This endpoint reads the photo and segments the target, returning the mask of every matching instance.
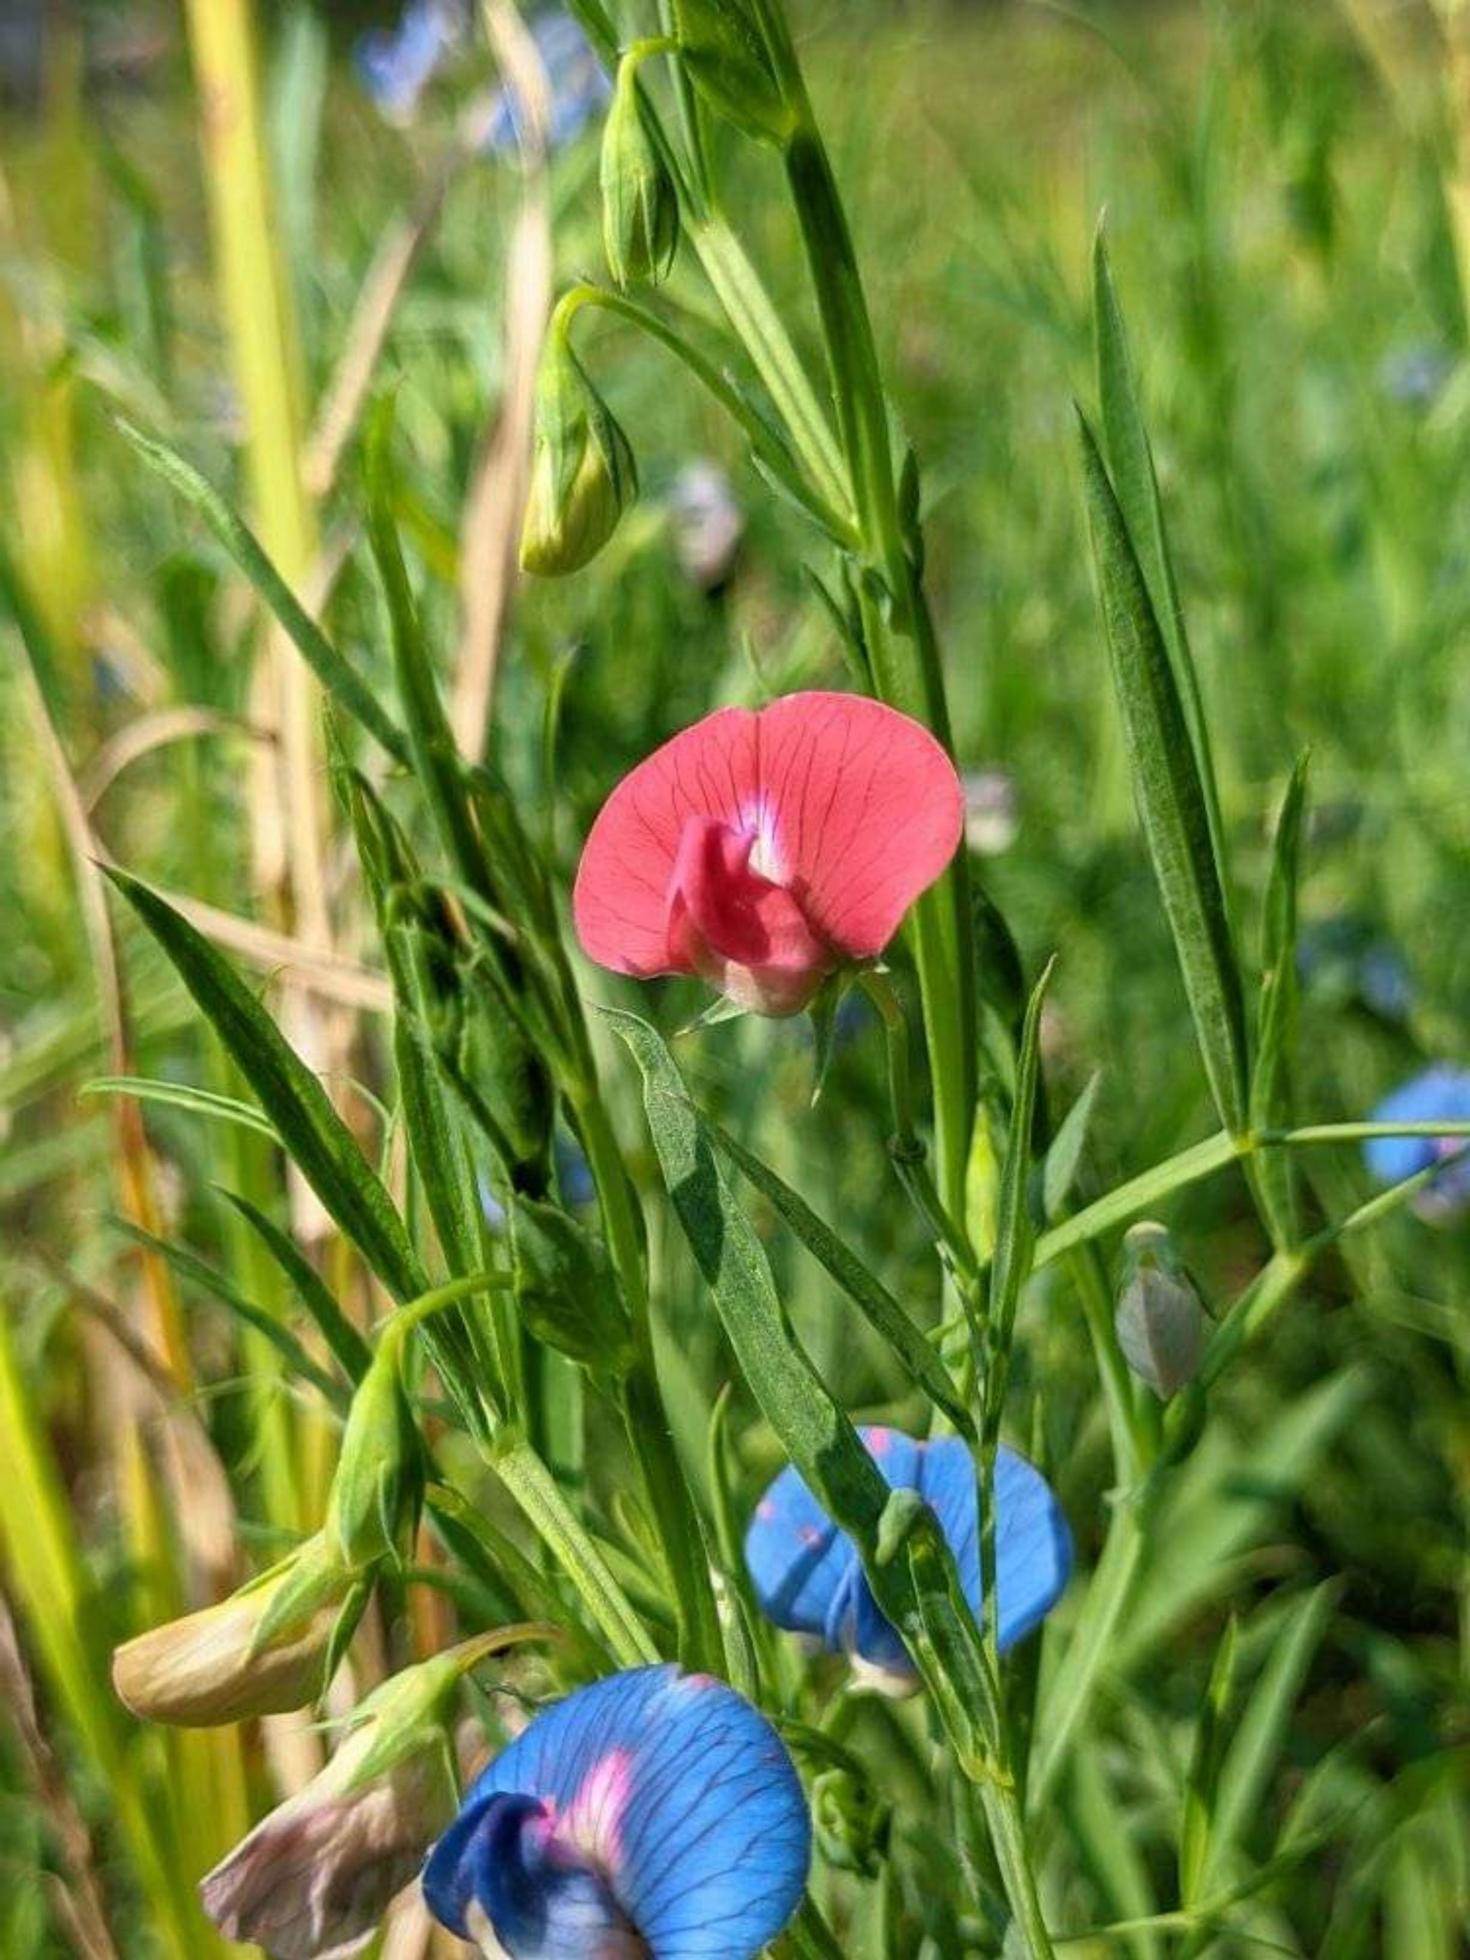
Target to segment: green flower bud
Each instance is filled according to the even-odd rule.
[[[636,56],[629,55],[620,64],[613,100],[604,127],[600,166],[605,251],[611,275],[621,288],[634,283],[660,283],[672,269],[679,238],[679,213],[676,187],[645,126],[638,101]]]
[[[1198,1293],[1165,1227],[1145,1221],[1132,1227],[1125,1237],[1123,1277],[1116,1308],[1115,1325],[1120,1345],[1131,1369],[1165,1401],[1194,1379],[1202,1360],[1207,1322]]]
[[[328,1503],[324,1534],[330,1549],[348,1570],[360,1571],[385,1558],[398,1564],[416,1532],[423,1497],[424,1475],[421,1442],[401,1376],[402,1344],[387,1333],[355,1392],[345,1429]]]
[[[120,1699],[138,1716],[185,1726],[210,1726],[300,1708],[324,1691],[330,1659],[341,1650],[341,1619],[360,1609],[358,1581],[331,1554],[321,1536],[307,1541],[284,1561],[220,1603],[148,1631],[120,1647],[113,1656],[113,1682]]]
[[[888,1840],[891,1812],[870,1784],[844,1767],[826,1769],[815,1777],[812,1787],[812,1819],[817,1842],[828,1865],[870,1877],[876,1874]]]
[[[793,131],[793,116],[774,73],[760,32],[740,0],[676,0],[675,12],[680,53],[691,79],[714,111],[757,139],[783,144]]]
[[[632,1358],[630,1324],[603,1244],[567,1214],[551,1205],[523,1197],[513,1200],[510,1211],[516,1307],[533,1336],[595,1371],[617,1375],[625,1371]]]
[[[609,540],[623,512],[637,495],[636,463],[625,435],[591,384],[562,333],[553,329],[542,362],[537,388],[532,476],[520,552],[522,567],[540,576],[562,576],[584,567]]]

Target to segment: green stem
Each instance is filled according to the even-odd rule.
[[[498,1445],[491,1454],[492,1467],[534,1528],[560,1562],[622,1666],[640,1666],[660,1659],[657,1647],[603,1557],[584,1530],[545,1465],[526,1441],[516,1440]]]
[[[626,295],[585,281],[569,289],[558,302],[549,331],[566,334],[577,311],[584,306],[598,306],[632,322],[670,351],[694,376],[748,437],[753,451],[790,494],[839,545],[850,548],[857,542],[852,523],[807,483],[791,455],[720,370],[702,351],[656,312]]]
[[[644,1494],[660,1537],[674,1600],[680,1657],[690,1666],[707,1671],[722,1671],[724,1651],[703,1535],[688,1482],[674,1445],[657,1376],[642,1239],[633,1191],[600,1096],[593,1092],[578,1103],[576,1114],[583,1145],[598,1192],[609,1251],[628,1305],[636,1349],[635,1363],[621,1387],[621,1406],[629,1442],[639,1468]]]
[[[1052,1960],[1053,1948],[1045,1919],[1026,1840],[1024,1820],[1018,1793],[1012,1782],[995,1780],[980,1783],[981,1800],[1010,1903],[1031,1960]]]

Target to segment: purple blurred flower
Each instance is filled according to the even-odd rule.
[[[367,92],[384,116],[395,123],[411,122],[424,91],[449,52],[464,33],[466,15],[462,0],[409,0],[395,29],[371,31],[361,36],[355,48],[355,61]]]
[[[746,1560],[762,1610],[778,1627],[813,1637],[827,1650],[846,1653],[895,1683],[912,1679],[912,1664],[900,1637],[881,1612],[864,1576],[856,1546],[829,1518],[793,1465],[776,1478],[758,1506],[745,1540]],[[1072,1547],[1067,1523],[1044,1477],[1024,1458],[1002,1446],[995,1470],[996,1541],[999,1643],[1003,1652],[1034,1629],[1060,1597],[1071,1571]],[[919,1442],[887,1427],[869,1427],[858,1433],[891,1488],[916,1490],[932,1509],[953,1555],[969,1603],[978,1616],[981,1604],[975,1463],[968,1444],[957,1436]]]
[[[1443,1160],[1445,1169],[1428,1183],[1414,1202],[1418,1215],[1432,1222],[1447,1222],[1470,1205],[1470,1139],[1450,1137],[1383,1137],[1370,1139],[1363,1148],[1369,1170],[1380,1183],[1397,1184]],[[1470,1071],[1441,1064],[1426,1069],[1387,1095],[1371,1113],[1374,1122],[1470,1121]]]
[[[1318,998],[1338,1007],[1359,1003],[1388,1021],[1404,1021],[1413,1006],[1414,988],[1407,964],[1396,946],[1362,919],[1341,915],[1307,924],[1299,936],[1297,962],[1299,976]]]
[[[709,1677],[660,1666],[623,1672],[579,1691],[539,1716],[482,1774],[428,1860],[423,1883],[428,1907],[445,1926],[489,1955],[512,1955],[521,1960],[751,1960],[783,1929],[801,1898],[810,1859],[810,1823],[801,1787],[781,1740],[766,1719],[730,1688]]]
[[[1390,399],[1406,407],[1426,408],[1432,405],[1447,384],[1454,370],[1454,359],[1444,347],[1432,342],[1407,342],[1391,348],[1383,357],[1378,366],[1378,385]]]
[[[555,8],[536,17],[530,30],[549,84],[551,100],[549,142],[553,151],[571,142],[611,98],[611,84],[577,23],[570,15]],[[494,155],[515,155],[521,140],[520,109],[514,90],[502,85],[487,102],[479,148]]]

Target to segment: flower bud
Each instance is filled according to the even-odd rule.
[[[605,250],[610,271],[619,287],[640,283],[660,284],[672,268],[679,240],[679,214],[676,188],[645,127],[637,95],[637,58],[628,55],[619,68],[615,92],[604,128],[600,165]]]
[[[1207,1322],[1197,1291],[1164,1226],[1144,1221],[1132,1227],[1125,1237],[1123,1280],[1116,1307],[1115,1326],[1124,1355],[1132,1371],[1166,1401],[1194,1379],[1202,1359]]]
[[[620,1374],[632,1358],[628,1319],[606,1251],[600,1241],[568,1215],[549,1204],[522,1197],[512,1202],[511,1219],[516,1305],[527,1329],[539,1340],[598,1372]]]
[[[306,1542],[284,1561],[220,1603],[151,1630],[122,1645],[113,1656],[113,1682],[120,1699],[139,1717],[187,1726],[210,1726],[298,1708],[315,1699],[325,1688],[329,1657],[341,1650],[343,1617],[360,1610],[360,1587],[317,1537]]]
[[[449,1727],[455,1690],[470,1657],[483,1647],[479,1641],[394,1676],[357,1708],[349,1735],[328,1764],[304,1789],[271,1812],[200,1884],[204,1911],[228,1939],[260,1945],[279,1960],[302,1960],[348,1949],[373,1931],[395,1895],[418,1873],[430,1844],[453,1818],[458,1799]]]
[[[333,1553],[349,1570],[359,1571],[385,1558],[397,1563],[416,1532],[422,1502],[424,1479],[421,1443],[401,1377],[401,1343],[386,1334],[356,1390],[346,1424],[328,1504],[324,1535]]]
[[[628,441],[571,350],[563,333],[552,330],[538,378],[532,475],[520,551],[521,563],[528,572],[544,576],[566,575],[586,565],[609,540],[622,514],[637,494],[636,464]]]

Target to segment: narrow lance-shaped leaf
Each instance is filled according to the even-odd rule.
[[[248,1129],[275,1142],[280,1142],[274,1126],[254,1107],[238,1099],[181,1082],[130,1076],[93,1077],[78,1090],[79,1098],[95,1096],[130,1096],[139,1101],[183,1110]]]
[[[751,1391],[801,1474],[828,1513],[857,1545],[874,1598],[901,1635],[930,1691],[967,1773],[979,1776],[998,1730],[995,1687],[950,1554],[931,1511],[912,1493],[892,1492],[789,1329],[761,1243],[720,1171],[711,1139],[664,1042],[653,1028],[630,1012],[603,1010],[605,1017],[631,1050],[643,1076],[646,1112],[666,1186]]]
[[[350,1381],[355,1385],[366,1371],[373,1353],[360,1331],[349,1321],[319,1273],[284,1230],[250,1200],[237,1193],[221,1187],[220,1194],[255,1233],[291,1285]]]
[[[331,1216],[392,1295],[402,1303],[428,1290],[428,1281],[390,1197],[319,1082],[286,1041],[268,1013],[218,951],[169,904],[131,875],[112,868],[107,873],[168,956],[190,993],[251,1086],[291,1156]]]
[[[709,1133],[718,1151],[766,1198],[817,1261],[848,1296],[880,1339],[888,1346],[908,1374],[952,1420],[960,1433],[972,1433],[973,1423],[938,1352],[879,1279],[780,1176],[716,1123],[709,1123]]]
[[[1234,1133],[1246,1122],[1247,1060],[1243,998],[1219,869],[1213,849],[1205,796],[1173,672],[1128,529],[1090,427],[1079,414],[1087,505],[1102,608],[1138,809],[1180,963],[1208,1080],[1221,1118]]]
[[[1314,1656],[1332,1620],[1340,1588],[1329,1579],[1306,1598],[1288,1628],[1276,1637],[1259,1679],[1234,1729],[1220,1774],[1213,1826],[1200,1880],[1202,1895],[1207,1896],[1228,1876],[1224,1868],[1230,1852],[1239,1845],[1259,1813],[1286,1743],[1292,1713]]]
[[[1075,1182],[1081,1157],[1086,1144],[1093,1110],[1102,1079],[1100,1070],[1094,1072],[1058,1127],[1047,1151],[1042,1174],[1042,1215],[1048,1223],[1055,1222],[1062,1214]]]
[[[1307,755],[1303,754],[1296,766],[1278,817],[1262,926],[1261,969],[1257,1049],[1251,1085],[1250,1118],[1254,1131],[1288,1130],[1293,1122],[1293,1085],[1298,1015],[1297,920],[1301,841],[1306,790]],[[1295,1170],[1290,1151],[1268,1148],[1256,1158],[1255,1181],[1277,1247],[1294,1245],[1299,1231]]]
[[[411,759],[408,744],[371,689],[313,621],[245,522],[197,470],[167,444],[148,438],[126,421],[118,420],[117,427],[144,460],[193,506],[295,645],[329,695],[359,722],[396,761],[408,767]]]
[[[1198,767],[1216,857],[1228,903],[1229,884],[1224,835],[1209,733],[1178,591],[1150,443],[1142,413],[1126,331],[1114,284],[1101,223],[1094,242],[1093,287],[1098,387],[1107,460],[1122,513],[1137,554],[1173,668]]]
[[[226,1276],[188,1248],[163,1238],[116,1215],[110,1221],[115,1229],[138,1245],[160,1255],[182,1277],[210,1297],[218,1300],[277,1347],[289,1371],[315,1388],[339,1409],[345,1409],[348,1398],[342,1387],[313,1360],[293,1331],[275,1314],[245,1296]]]
[[[1234,1691],[1238,1623],[1232,1615],[1219,1642],[1203,1702],[1197,1720],[1194,1744],[1185,1784],[1179,1839],[1179,1892],[1186,1907],[1199,1901],[1217,1803],[1219,1775],[1227,1740],[1226,1719]]]

